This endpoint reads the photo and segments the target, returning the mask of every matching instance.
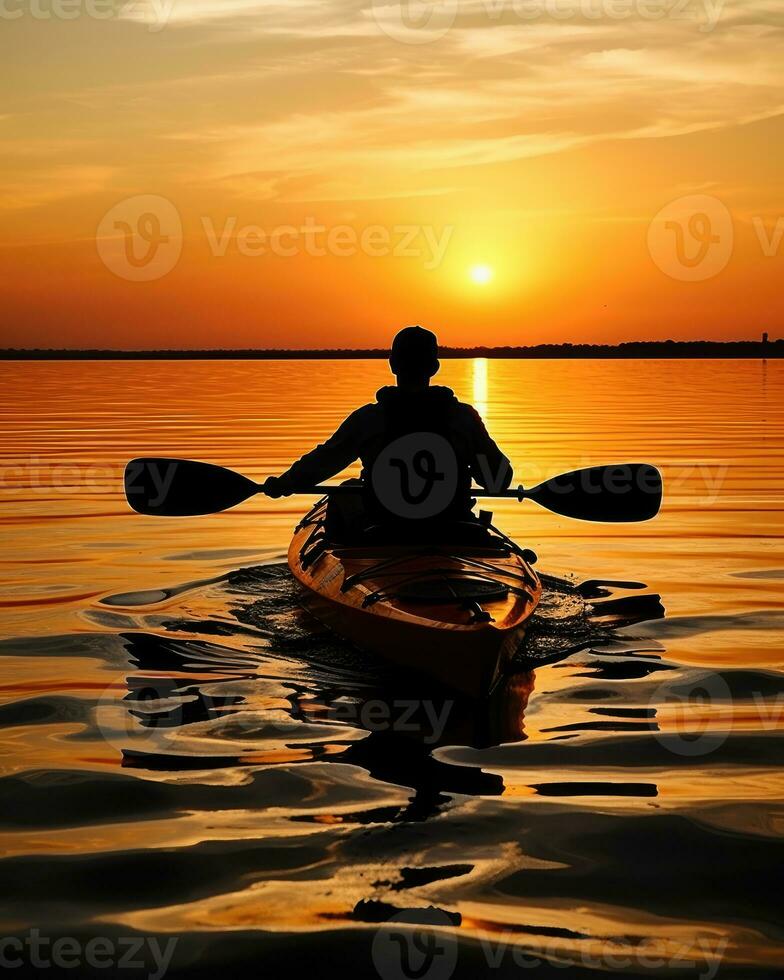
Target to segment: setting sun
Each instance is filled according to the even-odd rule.
[[[493,277],[493,270],[489,265],[480,264],[472,266],[469,273],[471,279],[475,284],[484,285],[488,283]]]

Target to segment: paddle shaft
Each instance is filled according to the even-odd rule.
[[[306,488],[297,488],[292,495],[298,494],[326,496],[343,493],[355,492],[362,489],[362,484],[349,484],[347,485],[318,485]],[[510,498],[522,501],[528,494],[520,485],[517,489],[510,489],[498,492],[472,486],[467,492],[470,497],[495,498]],[[258,493],[264,493],[263,485],[258,484]]]

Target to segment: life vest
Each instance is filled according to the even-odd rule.
[[[380,412],[380,425],[370,438],[362,453],[366,505],[371,515],[381,523],[439,522],[465,519],[470,512],[470,433],[461,430],[460,404],[450,388],[436,386],[410,392],[391,386],[380,389],[376,396]]]

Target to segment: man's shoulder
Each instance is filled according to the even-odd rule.
[[[455,412],[458,413],[461,418],[474,422],[481,422],[481,417],[478,411],[469,403],[457,401],[455,407]]]
[[[381,418],[381,410],[379,405],[375,403],[368,403],[354,410],[346,419],[343,424],[352,428],[356,426],[363,428],[374,423],[376,420]]]
[[[371,417],[375,415],[381,414],[381,408],[376,402],[363,405],[353,411],[349,417],[349,418],[360,417],[362,418]]]

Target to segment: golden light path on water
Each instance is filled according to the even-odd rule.
[[[472,387],[472,404],[483,418],[487,413],[488,393],[488,362],[486,358],[475,358],[472,362],[473,366]]]
[[[640,583],[661,597],[667,616],[619,628],[612,641],[518,675],[491,704],[453,710],[430,740],[372,727],[365,712],[379,667],[319,636],[283,643],[296,622],[283,578],[260,578],[254,567],[280,561],[305,500],[256,498],[225,514],[156,521],[131,513],[121,495],[122,466],[134,455],[168,455],[219,462],[260,481],[330,434],[346,414],[391,380],[383,361],[0,363],[0,614],[0,920],[5,931],[50,923],[73,933],[177,935],[180,967],[246,962],[340,963],[326,972],[380,974],[372,949],[383,910],[436,907],[459,918],[456,976],[477,976],[489,971],[483,937],[602,976],[608,968],[648,976],[641,957],[664,958],[663,975],[690,976],[715,968],[735,977],[782,962],[778,885],[784,823],[782,751],[784,524],[784,374],[778,361],[517,361],[445,360],[438,380],[475,405],[526,487],[573,467],[644,459],[663,469],[666,493],[661,515],[648,525],[610,526],[570,522],[529,503],[497,502],[495,523],[538,554],[545,573]],[[621,601],[640,590],[619,588]]]

